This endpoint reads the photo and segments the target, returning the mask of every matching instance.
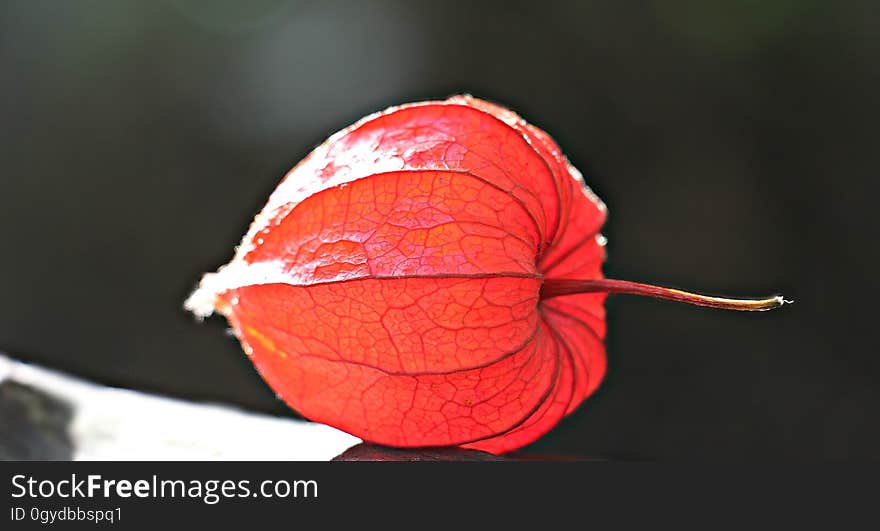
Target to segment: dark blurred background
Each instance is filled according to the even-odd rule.
[[[250,221],[284,173],[326,136],[370,112],[404,102],[466,92],[506,104],[551,133],[609,207],[607,276],[734,295],[784,294],[797,303],[769,314],[738,314],[621,296],[608,300],[610,373],[600,393],[524,453],[584,456],[620,460],[725,461],[877,459],[880,442],[880,365],[876,329],[877,188],[880,55],[877,4],[812,0],[616,2],[415,2],[123,0],[62,2],[28,0],[2,3],[0,14],[0,350],[100,382],[293,416],[261,381],[220,318],[199,325],[180,306],[203,272],[227,262]]]

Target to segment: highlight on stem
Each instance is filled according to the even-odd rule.
[[[541,300],[566,295],[596,292],[628,294],[644,296],[701,306],[740,311],[766,311],[778,308],[794,301],[786,300],[780,295],[759,299],[741,299],[717,297],[698,294],[681,290],[627,281],[603,278],[587,280],[565,279],[546,279],[541,287],[540,296]]]

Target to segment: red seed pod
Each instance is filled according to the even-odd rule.
[[[466,95],[449,99],[398,106],[370,116],[332,136],[288,173],[252,224],[231,262],[205,278],[185,305],[202,317],[216,311],[225,315],[262,377],[286,403],[309,419],[337,427],[370,442],[402,447],[458,445],[500,454],[520,447],[542,436],[597,389],[606,371],[604,298],[608,292],[634,293],[723,308],[759,310],[780,306],[781,298],[745,301],[707,297],[674,290],[603,278],[604,239],[599,233],[607,211],[549,136],[507,109]]]

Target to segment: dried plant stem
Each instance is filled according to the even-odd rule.
[[[680,290],[621,280],[609,279],[575,280],[571,279],[546,279],[543,284],[541,290],[541,299],[546,299],[562,296],[583,293],[600,292],[639,295],[685,303],[700,306],[741,311],[765,311],[774,309],[792,301],[785,301],[780,295],[762,299],[738,299],[707,296]]]

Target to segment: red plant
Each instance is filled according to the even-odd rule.
[[[780,297],[754,301],[724,299],[603,278],[604,240],[599,233],[607,211],[549,136],[507,109],[465,95],[446,100],[398,106],[370,116],[331,137],[288,173],[251,226],[232,261],[216,273],[206,275],[186,306],[203,317],[215,311],[225,315],[261,375],[283,400],[309,419],[329,424],[371,442],[400,447],[459,445],[498,454],[518,448],[542,436],[597,389],[606,370],[604,298],[608,292],[632,293],[722,308],[763,311],[783,304]]]

